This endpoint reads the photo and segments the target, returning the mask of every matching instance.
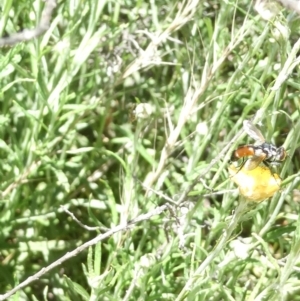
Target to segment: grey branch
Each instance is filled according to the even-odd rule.
[[[46,0],[44,8],[41,16],[41,20],[39,24],[36,28],[32,29],[25,29],[21,32],[13,34],[11,36],[0,38],[0,47],[7,46],[11,46],[21,42],[28,41],[41,35],[46,32],[49,28],[50,27],[50,23],[53,11],[57,4],[56,5],[56,0]]]
[[[104,234],[100,234],[91,240],[85,243],[73,250],[67,253],[56,261],[46,267],[41,269],[40,271],[33,275],[29,277],[24,281],[19,284],[14,288],[10,291],[0,296],[0,301],[5,300],[14,294],[19,290],[25,287],[32,282],[38,280],[42,276],[51,270],[59,265],[75,256],[84,250],[98,243],[106,238],[111,236],[116,233],[121,231],[125,231],[129,229],[137,223],[147,220],[154,216],[159,215],[168,208],[168,204],[157,207],[151,211],[145,214],[143,214],[124,224],[119,225],[111,229]]]

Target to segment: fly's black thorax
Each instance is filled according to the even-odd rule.
[[[286,153],[283,147],[279,147],[279,148],[272,144],[268,143],[264,143],[256,147],[262,152],[266,155],[265,161],[269,162],[270,163],[274,163],[283,161],[286,157]]]

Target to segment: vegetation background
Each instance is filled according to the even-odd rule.
[[[0,294],[8,292],[21,282],[97,235],[168,203],[171,209],[115,234],[64,262],[18,291],[10,300],[300,300],[299,176],[300,97],[299,92],[299,18],[297,14],[274,3],[263,3],[254,10],[254,3],[242,0],[234,1],[92,1],[66,0],[58,2],[48,31],[37,39],[1,49],[0,64],[0,156],[1,160],[0,179],[2,195],[0,203]],[[231,151],[239,144],[249,141],[245,136],[234,140],[242,128],[242,121],[255,115],[268,141],[286,147],[289,156],[280,169],[283,180],[282,190],[272,198],[258,205],[252,217],[238,224],[230,240],[219,253],[213,252],[238,203],[239,197],[234,185],[229,179],[227,168]],[[1,4],[0,35],[5,36],[38,25],[44,5],[42,0],[2,0]],[[79,225],[66,209],[85,225],[98,228],[94,231]],[[200,273],[198,269],[206,258],[211,258],[209,263]],[[173,206],[179,199],[181,206]]]

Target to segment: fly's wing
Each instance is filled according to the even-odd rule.
[[[258,148],[255,150],[255,154],[246,161],[244,165],[244,168],[248,170],[252,170],[256,168],[261,162],[265,160],[266,156],[266,154],[262,149]]]
[[[246,133],[259,144],[263,144],[265,141],[265,139],[259,129],[256,128],[254,124],[250,121],[248,120],[244,120],[243,123],[243,127]]]
[[[248,170],[252,170],[256,168],[263,160],[261,157],[257,157],[255,156],[250,158],[245,162],[245,163],[243,167],[244,169]]]

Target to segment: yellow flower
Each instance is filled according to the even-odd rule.
[[[232,181],[238,185],[240,194],[250,201],[259,202],[265,199],[272,197],[276,192],[280,190],[280,186],[282,181],[280,177],[276,174],[272,173],[270,169],[266,166],[260,165],[250,171],[244,168],[235,167],[233,164],[229,166],[229,172]]]

